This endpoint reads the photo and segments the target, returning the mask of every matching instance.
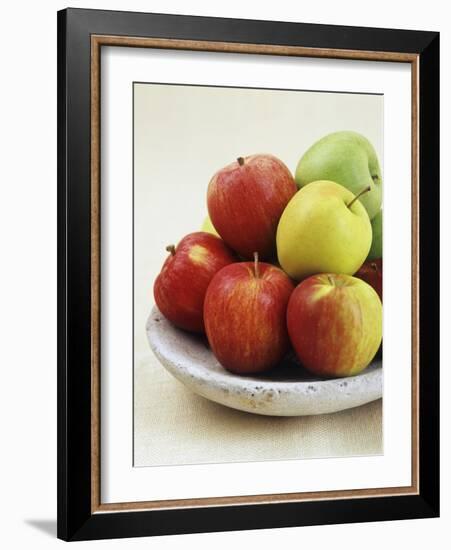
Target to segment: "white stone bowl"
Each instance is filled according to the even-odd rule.
[[[322,379],[312,376],[301,367],[293,355],[288,356],[279,367],[270,373],[248,376],[236,375],[225,370],[219,363],[211,351],[205,338],[187,333],[176,328],[154,307],[148,319],[146,326],[147,337],[151,348],[162,365],[177,379],[194,392],[210,400],[232,408],[256,414],[278,416],[299,416],[331,413],[362,405],[382,397],[382,364],[380,360],[376,360],[359,375],[347,378],[329,379]]]

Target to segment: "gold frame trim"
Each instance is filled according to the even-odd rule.
[[[123,511],[202,507],[324,500],[411,495],[419,495],[419,293],[419,90],[419,56],[415,54],[318,48],[309,48],[290,46],[133,37],[104,35],[91,35],[91,42],[91,510],[92,514]],[[412,349],[412,479],[410,486],[367,489],[218,497],[101,504],[100,494],[100,51],[102,46],[134,47],[234,53],[363,60],[410,63],[412,75],[411,85],[412,101],[412,134],[411,138],[412,158]]]

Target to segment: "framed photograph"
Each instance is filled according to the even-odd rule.
[[[430,32],[90,10],[68,9],[58,13],[58,191],[59,210],[58,521],[59,538],[77,540],[433,517],[439,515],[439,34]]]

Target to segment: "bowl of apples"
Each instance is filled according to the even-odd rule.
[[[208,186],[207,203],[209,216],[203,229],[185,236],[177,245],[169,245],[162,269],[154,283],[155,304],[147,321],[146,330],[150,346],[159,361],[173,376],[198,395],[232,408],[261,415],[293,416],[331,413],[359,406],[382,397],[382,253],[381,176],[376,154],[366,138],[353,132],[340,132],[327,136],[312,146],[299,161],[294,178],[284,163],[272,155],[258,154],[240,158],[215,173]]]

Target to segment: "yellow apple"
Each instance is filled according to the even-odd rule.
[[[301,280],[311,275],[321,273],[334,273],[352,275],[359,269],[364,262],[370,249],[372,240],[372,226],[366,210],[357,197],[365,192],[367,188],[356,196],[346,188],[332,181],[324,180],[313,182],[299,190],[287,205],[279,221],[276,238],[278,259],[281,266],[288,275],[297,280]]]
[[[209,216],[207,216],[204,220],[203,225],[202,223],[201,231],[209,233],[219,237],[218,233],[213,225]]]

